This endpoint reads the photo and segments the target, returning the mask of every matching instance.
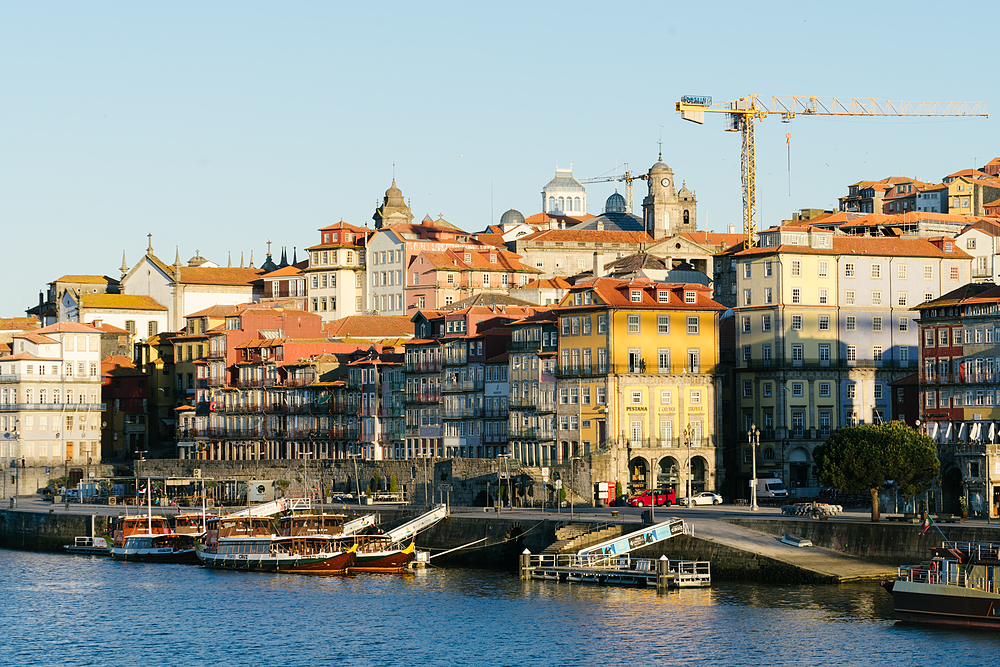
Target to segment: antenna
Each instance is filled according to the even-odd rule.
[[[658,144],[659,148],[659,161],[662,161],[662,133],[663,125],[659,125],[660,129]]]

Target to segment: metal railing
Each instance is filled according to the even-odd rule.
[[[35,403],[0,403],[0,411],[58,411],[56,412],[102,411],[106,409],[106,403],[95,404],[91,403],[55,403],[51,404],[47,403],[43,404]]]

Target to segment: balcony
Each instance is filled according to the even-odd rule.
[[[311,385],[316,382],[316,375],[310,373],[310,374],[290,376],[285,381],[283,386],[292,387],[302,387]]]
[[[437,372],[442,369],[442,364],[441,360],[432,360],[434,361],[414,362],[405,362],[404,369],[406,373],[422,373]]]
[[[254,379],[242,379],[237,380],[236,387],[241,388],[250,388],[271,387],[276,385],[272,378],[262,379],[258,378]]]
[[[443,384],[443,391],[451,392],[472,391],[482,390],[484,387],[484,381],[480,379],[476,379],[472,380],[446,380]]]
[[[235,403],[217,402],[217,411],[223,413],[229,413],[233,414],[244,413],[258,413],[262,411],[262,404],[257,402]]]
[[[501,418],[506,419],[509,414],[509,408],[493,408],[491,409],[486,409],[483,415],[487,418],[496,419]]]
[[[379,411],[379,416],[384,417],[402,417],[405,413],[405,409],[401,406],[389,406],[383,405],[380,412]]]
[[[531,351],[538,352],[542,350],[542,342],[537,340],[529,341],[512,341],[507,341],[507,350],[511,352],[518,352]]]
[[[591,377],[601,375],[606,375],[607,371],[606,367],[599,367],[593,364],[572,364],[568,365],[559,365],[556,367],[555,374],[558,377]]]
[[[483,435],[484,442],[489,443],[503,443],[507,442],[508,437],[506,433],[502,433],[490,434],[488,433]]]
[[[436,404],[441,402],[441,394],[433,392],[407,392],[404,399],[406,403],[425,404]]]
[[[4,404],[0,404],[0,411],[8,412],[13,411],[46,411],[69,412],[81,412],[102,411],[106,409],[106,403],[95,404],[87,403],[56,403],[52,404],[22,403],[8,403]]]
[[[738,370],[759,370],[788,369],[792,368],[809,370],[822,369],[880,368],[885,369],[918,370],[915,362],[902,362],[898,360],[885,360],[881,361],[865,360],[849,361],[842,359],[835,360],[813,359],[791,360],[783,361],[773,360],[746,360],[739,362]]]
[[[556,404],[553,402],[540,402],[536,407],[536,411],[540,413],[556,413]]]
[[[521,398],[515,399],[510,399],[509,403],[509,407],[515,409],[536,408],[536,401],[532,401],[531,399]]]
[[[450,354],[446,353],[444,356],[443,361],[443,365],[463,365],[467,364],[467,356],[464,352],[464,345],[461,353]]]
[[[442,418],[449,419],[479,418],[483,416],[484,409],[480,407],[463,407],[461,408],[445,408]]]
[[[226,386],[228,381],[227,377],[210,377],[205,380],[208,387],[217,387]]]

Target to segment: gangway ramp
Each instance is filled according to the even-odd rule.
[[[229,516],[235,517],[244,516],[260,517],[271,516],[287,511],[300,510],[312,510],[311,499],[303,497],[304,498],[285,498],[276,500],[246,508],[229,513]]]
[[[666,521],[646,527],[601,543],[583,548],[576,553],[580,556],[593,556],[600,555],[609,557],[623,555],[635,550],[669,539],[679,535],[692,534],[689,528],[682,519],[672,518]]]
[[[353,535],[368,527],[375,525],[377,522],[377,516],[374,514],[368,514],[356,518],[349,521],[344,524],[343,531],[343,535]]]
[[[434,525],[449,515],[448,507],[444,504],[439,504],[430,511],[384,533],[395,543],[414,537],[420,532]]]

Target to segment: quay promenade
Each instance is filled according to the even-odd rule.
[[[826,520],[784,516],[777,508],[762,508],[753,513],[746,507],[728,506],[656,509],[656,521],[677,516],[693,527],[693,535],[675,538],[632,554],[637,557],[711,561],[716,578],[827,583],[879,579],[894,575],[897,566],[926,560],[929,548],[940,544],[943,535],[933,528],[922,536],[918,525],[885,521],[872,524],[866,511],[852,510]],[[619,527],[624,534],[642,525],[643,510],[632,508],[578,508],[571,514],[568,509],[519,508],[497,512],[492,508],[452,506],[449,518],[417,537],[418,547],[432,552],[434,564],[515,568],[517,555],[526,548],[536,554],[556,541],[556,531],[570,523],[592,527]],[[102,534],[109,518],[126,510],[122,506],[58,504],[22,496],[16,509],[0,509],[0,546],[36,551],[59,551],[77,535]],[[941,526],[948,539],[1000,541],[1000,522],[987,523],[985,519],[971,519],[966,522]],[[364,506],[336,503],[323,506],[326,512],[353,514],[378,513],[382,522],[398,521],[423,511],[423,507],[386,505]],[[814,547],[798,548],[777,541],[786,532],[813,540]],[[155,513],[176,514],[177,508],[154,508]]]

